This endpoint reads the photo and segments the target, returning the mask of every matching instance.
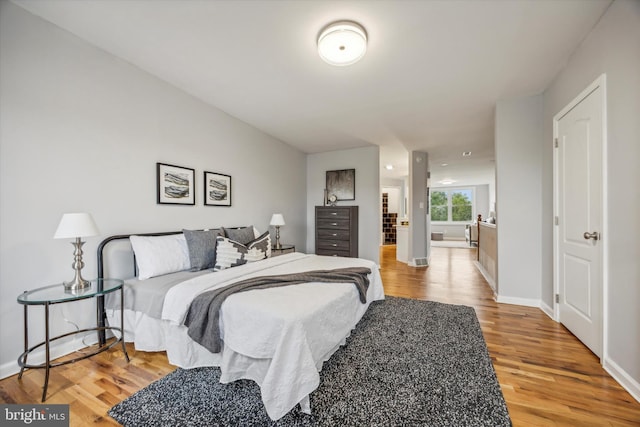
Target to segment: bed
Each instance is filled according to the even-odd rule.
[[[274,256],[217,271],[206,269],[197,271],[181,270],[140,280],[139,268],[137,277],[120,272],[118,277],[133,277],[125,281],[125,341],[133,342],[137,351],[166,351],[170,363],[185,369],[207,366],[219,366],[221,370],[221,383],[227,383],[240,379],[251,379],[259,385],[267,414],[274,420],[281,418],[299,403],[304,413],[311,413],[309,394],[318,387],[322,365],[345,341],[372,301],[384,299],[384,293],[378,268],[374,262],[357,258],[332,257],[298,253]],[[252,278],[320,270],[342,269],[349,267],[364,267],[370,269],[365,303],[353,283],[332,283],[314,282],[236,293],[228,297],[220,307],[219,330],[223,344],[220,353],[213,353],[192,339],[184,322],[193,299],[207,291]],[[131,248],[127,246],[130,235],[108,237],[98,248],[99,277],[107,277],[118,268],[107,268],[107,245],[119,244],[119,249],[111,250],[111,257],[121,260],[132,258]],[[119,325],[119,305],[107,298],[105,312],[108,323]],[[171,236],[179,238],[180,232],[137,235],[150,237]],[[139,267],[142,261],[136,250],[134,266]],[[270,240],[266,238],[269,249]]]

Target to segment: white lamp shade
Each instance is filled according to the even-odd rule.
[[[285,222],[282,214],[278,213],[274,214],[273,213],[270,224],[272,226],[284,226],[285,224]]]
[[[54,235],[54,239],[69,238],[73,238],[94,236],[98,235],[99,231],[92,217],[89,213],[65,213],[62,218]]]
[[[339,21],[331,24],[324,28],[318,38],[318,52],[321,58],[326,62],[332,65],[339,66],[345,66],[353,64],[361,59],[367,51],[367,35],[363,27],[354,22],[346,21]]]

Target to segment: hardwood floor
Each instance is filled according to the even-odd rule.
[[[476,311],[514,426],[640,426],[640,404],[603,370],[597,357],[565,328],[552,320],[539,309],[520,306],[495,303],[491,289],[473,263],[476,257],[476,249],[432,248],[432,261],[430,267],[421,269],[412,268],[395,260],[395,246],[384,246],[381,250],[381,272],[386,294],[390,295],[472,306]]]
[[[474,265],[475,249],[432,248],[432,262],[429,268],[412,268],[395,261],[395,246],[384,246],[381,250],[381,273],[387,295],[437,301],[472,306],[476,310],[514,426],[640,426],[640,405],[602,369],[596,357],[563,327],[550,319],[538,309],[497,303],[493,299],[491,290]],[[111,406],[173,370],[164,353],[137,352],[128,345],[131,363],[125,363],[121,351],[114,349],[97,356],[51,370],[47,403],[70,403],[71,426],[101,425],[117,425],[106,413]],[[0,381],[0,403],[39,403],[44,376],[43,370],[29,370],[18,380],[16,375]]]

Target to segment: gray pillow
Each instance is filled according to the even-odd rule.
[[[202,231],[198,230],[189,230],[183,229],[183,233],[186,239],[191,267],[191,271],[197,271],[214,267],[216,263],[216,237],[222,235],[221,230],[217,229],[207,230]]]
[[[244,227],[232,229],[223,228],[224,232],[224,236],[232,240],[242,244],[246,245],[251,242],[255,239],[254,230],[254,226],[247,226],[249,227]]]

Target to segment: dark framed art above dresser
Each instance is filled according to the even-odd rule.
[[[315,206],[315,251],[317,255],[321,255],[351,257],[358,257],[358,206]]]

